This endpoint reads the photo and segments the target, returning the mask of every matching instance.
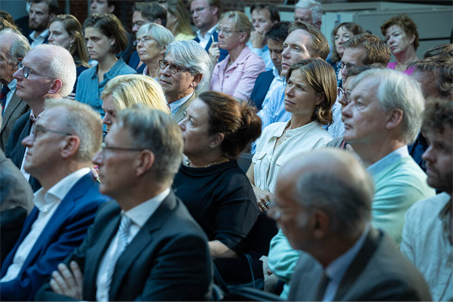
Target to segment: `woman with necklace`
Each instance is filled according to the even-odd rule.
[[[255,202],[256,198],[244,172],[239,168],[236,160],[238,156],[249,143],[259,137],[261,130],[261,121],[251,106],[245,104],[241,105],[232,97],[222,93],[210,91],[200,94],[188,107],[185,118],[179,123],[182,132],[184,143],[184,153],[187,158],[184,162],[175,178],[173,186],[176,194],[184,203],[191,214],[207,234],[211,255],[215,258],[230,258],[237,257],[245,252],[244,240],[257,219],[259,211]]]
[[[252,164],[247,173],[249,179],[254,188],[260,212],[265,212],[270,204],[271,195],[274,193],[277,176],[281,167],[291,158],[301,153],[322,148],[333,138],[322,126],[332,123],[332,107],[335,102],[337,94],[335,71],[331,65],[320,59],[307,59],[293,65],[287,73],[287,85],[285,89],[285,110],[292,114],[289,122],[274,123],[265,128],[261,137],[257,142],[256,152],[252,160]]]
[[[413,20],[404,14],[395,16],[385,22],[381,27],[382,34],[385,36],[385,40],[396,59],[396,62],[392,62],[388,64],[387,68],[393,69],[404,73],[410,76],[413,72],[413,68],[409,67],[410,64],[419,60],[417,56],[416,51],[419,45],[419,37],[416,25]]]

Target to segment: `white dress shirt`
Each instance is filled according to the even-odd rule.
[[[13,95],[14,95],[16,88],[17,81],[18,80],[14,79],[7,85],[10,90],[7,95],[7,96],[3,112],[5,112],[11,100]]]
[[[199,29],[196,33],[199,40],[200,40],[199,45],[203,47],[205,49],[209,42],[213,34],[216,29],[218,24],[215,25],[215,26],[208,30],[204,36],[202,35],[200,30]]]
[[[42,44],[49,35],[49,29],[45,29],[39,36],[36,36],[36,31],[33,31],[29,36],[33,41],[30,45],[32,49],[37,46]]]
[[[61,180],[46,192],[42,188],[35,193],[33,202],[39,211],[38,217],[33,224],[30,231],[19,246],[11,264],[8,269],[7,272],[0,282],[5,282],[10,281],[18,277],[22,267],[30,252],[60,204],[71,189],[81,178],[90,172],[90,168],[83,168],[67,176]]]
[[[130,218],[132,223],[130,228],[129,235],[127,242],[129,244],[167,196],[170,194],[170,188],[168,188],[158,195],[123,213]],[[118,231],[112,240],[106,252],[102,258],[97,276],[96,283],[97,288],[96,297],[96,301],[109,301],[109,289],[110,284],[108,278],[108,269],[115,254],[115,252],[118,246],[119,233]]]

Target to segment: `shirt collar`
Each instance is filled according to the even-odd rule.
[[[36,31],[33,31],[29,36],[33,41],[37,39],[38,38],[44,38],[44,40],[49,34],[49,29],[44,30],[39,36],[36,36]]]
[[[201,34],[201,30],[197,30],[196,34],[197,34],[198,37],[204,39],[208,39],[205,37],[209,37],[212,36],[213,33],[216,29],[218,25],[218,22],[217,24],[207,31],[205,35],[203,37]]]
[[[33,108],[30,112],[30,116],[29,117],[30,119],[33,123],[34,124],[36,123],[44,111],[44,110],[37,116],[36,117],[33,111]]]
[[[406,145],[402,147],[401,147],[390,153],[373,164],[367,168],[367,171],[373,176],[377,175],[380,172],[385,169],[394,162],[402,158],[410,156],[408,150],[407,145]]]
[[[445,200],[447,200],[447,201],[444,207],[440,210],[439,214],[439,218],[442,220],[445,216],[448,216],[449,212],[451,212],[453,209],[452,210],[451,196],[447,193],[444,192],[439,194],[445,194]],[[448,199],[447,197],[448,195]]]
[[[10,90],[10,91],[14,91],[16,89],[17,81],[18,80],[14,79],[7,85]]]
[[[125,213],[133,222],[141,228],[157,209],[163,201],[170,193],[170,188],[166,188],[163,192],[152,198],[140,204],[129,210]]]
[[[178,108],[188,100],[191,98],[194,92],[176,101],[169,104],[172,115],[174,115],[174,111],[178,110],[176,109]]]
[[[359,238],[351,248],[346,252],[332,262],[326,267],[325,272],[327,276],[328,276],[330,280],[335,281],[339,283],[342,279],[348,268],[351,264],[362,247],[364,243],[367,236],[371,229],[369,225],[367,226]]]
[[[104,74],[104,80],[108,80],[111,79],[117,75],[119,75],[118,74],[122,67],[124,62],[122,58],[120,57],[117,61],[112,67],[109,71]],[[91,68],[93,69],[92,74],[92,78],[98,77],[97,76],[97,70],[99,67],[97,64],[95,68]]]
[[[273,72],[274,77],[279,81],[284,81],[285,78],[282,76],[280,74],[277,68],[274,66],[272,70]]]

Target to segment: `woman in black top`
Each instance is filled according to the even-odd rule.
[[[253,108],[246,104],[241,105],[232,97],[222,93],[209,91],[201,94],[188,107],[185,118],[179,123],[183,135],[185,160],[174,180],[173,187],[177,196],[184,202],[191,214],[204,230],[208,236],[211,255],[217,258],[227,258],[236,257],[244,252],[244,240],[257,219],[259,211],[255,202],[256,198],[245,174],[238,166],[236,159],[246,146],[252,141],[259,137],[261,133],[261,121]]]

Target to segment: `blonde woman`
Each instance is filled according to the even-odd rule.
[[[217,62],[219,52],[218,47],[227,50],[229,54],[224,60],[216,64],[213,71],[210,86],[210,90],[221,92],[225,93],[234,97],[240,101],[248,101],[256,80],[259,74],[265,71],[265,64],[262,58],[253,53],[246,45],[250,38],[253,25],[245,14],[237,11],[223,13],[216,31],[218,32],[218,43],[213,43],[209,51],[213,62]]]
[[[137,52],[141,60],[146,66],[143,71],[143,74],[155,79],[157,79],[160,72],[159,61],[164,59],[164,55],[168,45],[174,41],[174,36],[168,29],[158,24],[151,23],[141,27],[137,33]]]
[[[167,12],[167,20],[166,27],[172,32],[175,37],[175,41],[191,40],[195,39],[193,32],[190,25],[189,12],[187,8],[182,0],[169,0],[161,4],[166,8]]]
[[[126,75],[118,76],[108,82],[102,94],[103,103],[102,108],[105,113],[103,120],[103,124],[105,124],[108,132],[115,121],[118,112],[127,108],[131,107],[135,104],[142,104],[147,107],[165,112],[170,114],[170,111],[166,102],[163,90],[159,84],[154,80],[148,77],[141,75],[134,74],[132,75]]]

